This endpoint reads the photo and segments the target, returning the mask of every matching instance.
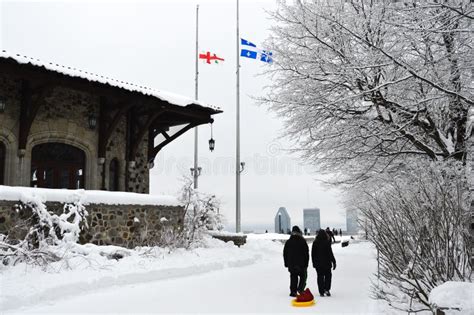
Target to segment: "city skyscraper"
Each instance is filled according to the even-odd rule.
[[[285,207],[280,207],[277,212],[275,218],[275,232],[278,233],[287,233],[291,231],[291,219]]]
[[[358,217],[358,213],[357,209],[347,209],[346,212],[346,219],[347,233],[350,234],[357,234],[359,231],[359,225],[357,221]]]
[[[307,229],[310,234],[313,234],[320,229],[320,209],[318,208],[309,208],[307,209],[303,209],[303,214],[304,228]]]

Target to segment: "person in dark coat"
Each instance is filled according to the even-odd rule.
[[[326,233],[328,236],[330,242],[335,242],[335,239],[334,234],[329,228],[328,226],[326,229]]]
[[[312,246],[312,259],[313,267],[316,269],[317,275],[318,291],[319,289],[320,296],[331,296],[330,290],[331,288],[331,281],[332,277],[331,266],[334,271],[336,268],[336,261],[331,247],[331,243],[328,235],[324,230],[320,230]]]
[[[297,292],[301,293],[305,290],[307,277],[307,269],[309,261],[309,248],[306,241],[303,237],[300,228],[297,226],[293,226],[291,236],[285,243],[283,252],[284,260],[284,264],[290,273],[290,296],[296,297]]]

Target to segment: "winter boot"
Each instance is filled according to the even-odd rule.
[[[327,294],[325,295],[330,297],[331,295],[330,291],[326,291],[325,293]]]

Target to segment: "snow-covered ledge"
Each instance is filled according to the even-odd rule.
[[[79,189],[78,190],[54,189],[4,186],[0,185],[0,200],[19,201],[30,200],[32,197],[39,198],[44,202],[56,202],[65,203],[80,202],[84,205],[92,204],[123,205],[131,204],[136,205],[152,205],[175,206],[180,206],[179,202],[176,197],[164,195],[154,195],[125,192],[115,192]]]
[[[100,245],[115,245],[131,247],[146,245],[154,245],[160,242],[163,228],[177,228],[183,224],[184,209],[176,198],[172,196],[151,195],[123,192],[91,191],[85,190],[46,189],[38,188],[0,186],[0,234],[5,234],[11,239],[24,239],[32,213],[32,207],[39,204],[53,214],[62,214],[66,205],[73,204],[83,206],[87,213],[86,219],[88,228],[82,231],[80,237],[80,243],[92,243]]]
[[[212,236],[214,238],[221,240],[225,242],[229,242],[230,241],[234,243],[234,245],[239,246],[239,247],[245,244],[246,242],[247,237],[245,234],[241,233],[235,233],[224,231],[209,231],[208,234]]]

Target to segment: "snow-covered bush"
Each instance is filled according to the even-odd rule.
[[[58,245],[70,243],[76,243],[79,239],[79,235],[82,229],[87,227],[87,222],[85,219],[87,215],[87,211],[80,201],[76,201],[64,205],[62,214],[58,215],[48,211],[46,206],[38,196],[24,196],[16,211],[23,211],[27,218],[20,224],[29,227],[23,240],[11,240],[5,235],[0,235],[0,259],[4,265],[15,264],[19,262],[23,262],[41,265],[45,265],[49,262],[59,260],[59,257],[51,250],[50,245]]]
[[[210,230],[223,230],[223,216],[219,214],[220,201],[213,195],[204,194],[199,192],[193,188],[193,183],[191,179],[185,177],[184,184],[181,190],[179,199],[184,205],[185,210],[184,217],[184,225],[183,230],[179,232],[181,245],[187,248],[199,244],[206,232]]]
[[[469,220],[468,203],[465,194],[466,181],[462,165],[455,163],[443,164],[435,163],[419,165],[393,176],[381,175],[377,186],[371,185],[361,190],[353,200],[364,216],[361,222],[368,233],[368,237],[375,245],[379,253],[380,268],[379,272],[380,282],[374,286],[376,297],[386,300],[394,307],[409,311],[415,311],[423,309],[430,310],[429,294],[432,289],[447,281],[471,281],[470,248],[468,224]]]

